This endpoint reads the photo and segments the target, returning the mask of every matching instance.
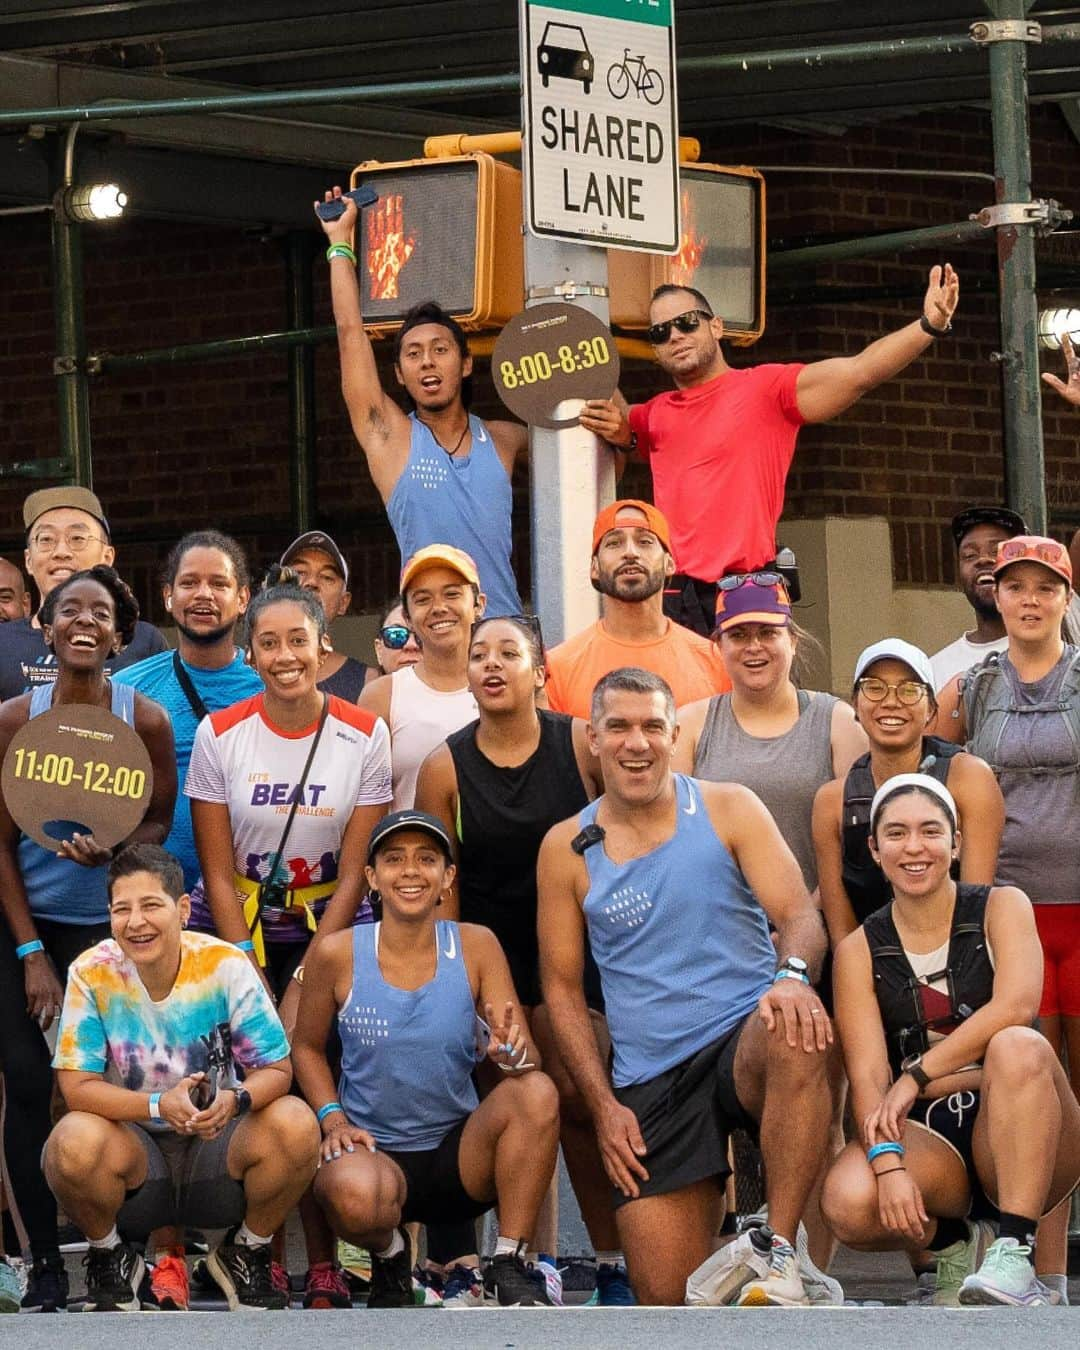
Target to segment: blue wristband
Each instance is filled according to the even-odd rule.
[[[866,1156],[868,1163],[873,1161],[877,1157],[889,1154],[893,1154],[903,1157],[905,1153],[903,1145],[895,1141],[887,1141],[875,1145],[869,1149]]]
[[[247,939],[233,944],[239,950],[246,953],[253,953],[255,949],[254,941],[251,939]]]
[[[342,1112],[343,1109],[339,1103],[335,1101],[326,1104],[319,1109],[316,1114],[317,1120],[320,1124],[329,1115],[335,1112]]]
[[[44,943],[39,939],[35,939],[16,947],[15,954],[19,960],[23,960],[28,956],[35,953],[44,951]]]
[[[161,1120],[160,1107],[160,1100],[163,1094],[160,1092],[152,1092],[149,1097],[148,1107],[150,1120]]]

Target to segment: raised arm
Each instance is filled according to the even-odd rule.
[[[918,320],[875,341],[853,357],[834,358],[806,365],[799,374],[796,386],[796,400],[799,411],[806,422],[824,422],[840,414],[871,390],[895,376],[926,350],[934,339]],[[959,298],[959,279],[951,265],[932,267],[923,307],[923,318],[936,329],[948,329]]]
[[[410,434],[409,420],[395,402],[383,391],[373,349],[364,329],[356,265],[344,254],[330,259],[331,294],[334,320],[337,328],[342,390],[354,434],[364,453],[375,485],[385,503],[389,498],[407,462]],[[344,214],[334,222],[319,222],[330,244],[352,245],[358,214],[355,204],[347,197]],[[336,187],[326,194],[326,201],[342,195],[342,188]]]

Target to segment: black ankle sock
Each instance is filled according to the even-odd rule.
[[[1020,1215],[1001,1211],[1000,1216],[999,1237],[1004,1238],[1015,1238],[1021,1245],[1030,1246],[1034,1255],[1037,1220]]]
[[[929,1245],[929,1250],[939,1252],[959,1241],[966,1241],[968,1237],[968,1229],[964,1220],[953,1218],[938,1218],[937,1223],[937,1230],[933,1239]]]

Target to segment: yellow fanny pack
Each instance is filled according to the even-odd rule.
[[[256,957],[261,967],[266,965],[265,944],[260,913],[267,899],[260,894],[266,889],[265,885],[234,874],[234,883],[238,900],[242,901],[244,918],[252,937]],[[312,933],[316,932],[317,920],[312,908],[313,904],[332,895],[338,884],[334,881],[311,886],[286,890],[275,889],[273,909],[287,911],[295,908],[304,912],[307,929]]]

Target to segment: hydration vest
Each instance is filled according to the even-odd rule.
[[[966,749],[986,761],[999,779],[1004,768],[997,754],[1009,717],[1056,712],[1061,715],[1072,741],[1076,756],[1080,761],[1080,650],[1067,645],[1065,649],[1066,665],[1057,698],[1038,703],[1021,705],[1017,703],[1013,687],[1001,664],[1002,653],[992,653],[962,677],[959,686],[968,737]],[[1032,766],[1027,768],[1008,766],[1009,775],[1025,774],[1043,776],[1075,773],[1075,766],[1048,767]]]

